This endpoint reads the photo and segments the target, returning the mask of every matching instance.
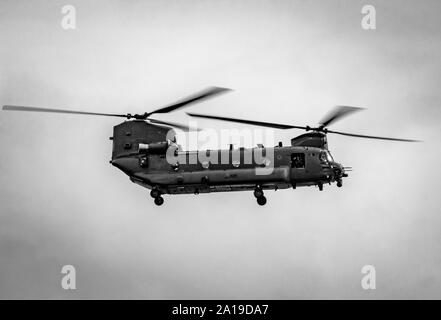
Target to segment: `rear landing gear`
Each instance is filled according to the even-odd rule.
[[[161,206],[164,202],[164,200],[162,196],[161,197],[161,192],[157,189],[155,188],[151,190],[150,195],[153,199],[154,197],[154,202],[157,206]]]
[[[150,193],[150,194],[152,198],[156,198],[160,196],[161,195],[159,190],[155,189],[152,189]]]
[[[161,206],[164,202],[164,200],[162,196],[159,196],[154,199],[154,203],[158,206]]]
[[[264,194],[262,189],[260,188],[256,188],[254,191],[254,196],[257,198],[263,197]]]
[[[266,197],[262,195],[262,196],[257,198],[257,203],[261,206],[265,205],[267,201]]]
[[[343,183],[342,185],[342,180],[337,180],[337,187],[340,187],[338,188],[342,187]]]
[[[254,195],[256,198],[257,199],[257,203],[261,206],[265,205],[267,201],[266,196],[265,198],[264,193],[260,186],[257,186],[254,191]]]

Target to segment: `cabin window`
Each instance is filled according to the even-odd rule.
[[[305,154],[303,153],[295,153],[291,154],[291,167],[294,168],[304,168],[305,166]]]
[[[264,166],[267,167],[269,167],[271,164],[271,160],[267,158],[266,158],[264,162]]]
[[[204,161],[202,162],[202,166],[204,169],[208,169],[210,164],[208,161]]]
[[[140,167],[144,168],[148,166],[148,158],[146,157],[142,157],[139,159],[139,163]]]

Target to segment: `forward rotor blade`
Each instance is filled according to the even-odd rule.
[[[153,123],[162,124],[176,128],[180,129],[184,131],[199,131],[202,129],[198,128],[194,128],[181,124],[173,122],[165,121],[154,119],[149,118],[148,120]]]
[[[337,106],[329,112],[321,121],[320,124],[324,127],[326,127],[335,122],[341,119],[354,112],[359,111],[365,109],[363,108],[348,106]]]
[[[75,114],[90,115],[107,116],[122,117],[126,118],[128,116],[125,114],[116,114],[100,113],[88,112],[78,111],[68,110],[58,109],[44,108],[34,107],[22,106],[4,105],[2,109],[4,110],[13,111],[24,111],[37,112],[56,113]]]
[[[297,126],[289,125],[274,123],[255,121],[247,120],[232,118],[222,117],[216,116],[204,115],[192,113],[187,113],[189,116],[202,118],[218,120],[233,122],[241,123],[245,124],[252,125],[267,127],[279,129],[291,129],[295,128],[300,129],[304,129],[306,130],[307,128],[303,126]]]
[[[189,105],[195,103],[200,102],[206,99],[211,98],[218,95],[232,90],[227,88],[213,87],[208,88],[195,94],[170,105],[156,110],[148,113],[148,115],[160,113],[167,113]]]
[[[342,132],[336,131],[327,130],[327,133],[331,133],[336,134],[347,136],[362,138],[374,139],[385,140],[395,141],[410,142],[421,142],[420,140],[404,139],[397,138],[383,137],[374,136],[355,134]]]

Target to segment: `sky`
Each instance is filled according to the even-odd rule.
[[[300,125],[314,125],[334,105],[352,105],[367,108],[333,125],[332,129],[357,133],[419,139],[423,143],[402,143],[328,136],[329,148],[337,162],[354,168],[342,187],[325,186],[323,193],[313,187],[265,192],[269,203],[263,207],[258,206],[251,192],[166,196],[164,205],[156,208],[147,190],[130,182],[127,176],[109,164],[112,146],[108,138],[119,119],[70,115],[0,112],[0,299],[77,299],[371,299],[441,298],[441,205],[438,137],[440,132],[441,26],[439,1],[288,1],[200,0],[178,1],[15,1],[0,0],[0,103],[115,113],[138,113],[150,111],[211,85],[232,88],[233,92],[171,114],[161,115],[161,119],[187,123],[185,111]],[[368,3],[376,8],[376,30],[363,30],[361,8]],[[73,5],[76,10],[76,30],[66,30],[61,27],[63,5]],[[376,271],[376,290],[363,290],[361,268],[372,264]],[[76,267],[76,290],[62,290],[63,265]],[[274,131],[275,140],[286,144],[302,131]],[[206,128],[245,128],[234,124],[202,120],[197,125]]]

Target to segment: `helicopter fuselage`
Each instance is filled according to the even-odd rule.
[[[114,127],[112,164],[128,175],[131,181],[149,189],[155,190],[156,194],[181,194],[257,190],[282,189],[306,186],[318,186],[321,190],[324,183],[340,182],[344,172],[343,167],[334,161],[327,148],[325,135],[315,133],[305,134],[291,140],[291,146],[278,146],[267,148],[260,146],[256,148],[247,148],[215,150],[181,151],[165,137],[170,137],[168,128],[140,121],[126,121]]]

